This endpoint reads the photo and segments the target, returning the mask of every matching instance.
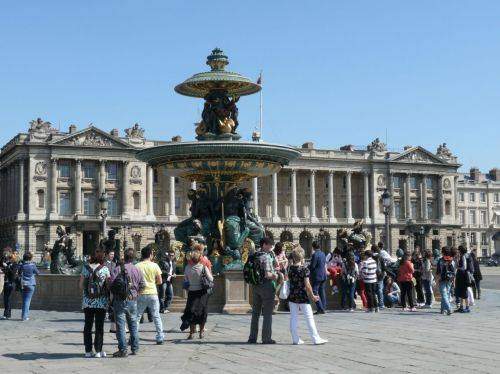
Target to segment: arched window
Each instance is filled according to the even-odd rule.
[[[38,208],[43,209],[45,206],[45,194],[43,189],[39,189],[37,192],[37,194]]]
[[[140,208],[140,193],[136,191],[136,192],[133,193],[133,202],[134,210],[139,210]]]
[[[445,203],[445,215],[451,215],[451,202],[450,200],[446,200]]]
[[[284,243],[285,242],[293,242],[293,236],[292,232],[286,230],[282,232],[280,236],[280,241]]]

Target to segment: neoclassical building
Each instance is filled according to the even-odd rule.
[[[1,214],[0,246],[15,245],[40,253],[46,244],[54,241],[58,224],[66,227],[76,239],[79,256],[90,253],[101,237],[101,220],[98,198],[105,190],[109,199],[108,226],[118,230],[122,238],[138,248],[154,240],[156,232],[164,229],[172,239],[174,226],[189,214],[188,189],[197,187],[195,183],[166,175],[163,170],[155,170],[135,158],[137,150],[167,143],[145,139],[144,130],[136,124],[122,134],[115,129],[108,133],[92,126],[79,130],[72,124],[66,133],[55,129],[48,122],[38,119],[31,122],[27,132],[18,134],[2,148],[0,156],[0,198]],[[429,249],[467,239],[461,235],[459,190],[465,188],[456,157],[443,145],[434,153],[417,146],[406,146],[402,152],[388,151],[383,143],[377,139],[364,149],[347,146],[332,150],[316,149],[312,142],[300,146],[301,157],[271,177],[255,179],[246,185],[254,191],[255,210],[264,224],[268,234],[276,240],[297,241],[308,250],[313,239],[319,240],[325,250],[336,245],[337,229],[351,227],[355,220],[362,220],[376,242],[385,238],[385,218],[381,195],[386,189],[391,193],[392,204],[389,212],[391,249],[419,244]],[[171,141],[182,141],[178,136]]]

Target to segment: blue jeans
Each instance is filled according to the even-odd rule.
[[[161,343],[164,339],[163,329],[162,322],[159,311],[159,302],[158,295],[139,295],[137,302],[137,321],[136,325],[139,326],[139,322],[140,318],[143,314],[146,308],[149,308],[153,316],[153,320],[155,325],[156,331],[156,341]],[[137,328],[139,332],[139,327],[137,327]]]
[[[29,318],[29,312],[31,300],[35,290],[35,286],[25,286],[23,287],[22,296],[22,319],[24,320],[28,318]]]
[[[451,283],[449,282],[444,281],[440,281],[439,286],[439,288],[441,296],[441,311],[444,312],[444,311],[451,312],[450,297],[452,296],[450,295],[451,289]]]
[[[173,298],[173,287],[171,282],[165,282],[157,286],[160,305],[160,311],[164,311],[164,310],[169,308],[170,305]]]
[[[348,299],[348,308],[350,309],[354,309],[355,307],[355,301],[354,296],[356,287],[355,283],[348,284],[348,282],[343,280],[342,285],[341,307],[343,309],[344,309],[346,305],[346,299]]]
[[[379,308],[383,308],[384,306],[384,281],[383,279],[379,281],[377,281],[377,290],[376,288],[378,302],[378,306]]]
[[[115,315],[116,329],[116,336],[118,343],[118,349],[121,351],[127,351],[126,330],[126,325],[128,326],[130,333],[131,351],[136,353],[139,349],[139,339],[137,325],[137,300],[126,300],[124,301],[115,299],[113,305]]]
[[[385,301],[388,307],[392,307],[398,303],[399,301],[399,297],[395,294],[388,294],[386,295],[385,296]]]
[[[422,279],[422,283],[424,291],[425,297],[425,304],[429,306],[432,304],[432,289],[431,280]]]
[[[318,295],[320,299],[320,300],[316,302],[317,311],[321,311],[319,312],[325,311],[326,307],[326,300],[325,285],[325,281],[313,281],[312,287],[314,295]]]

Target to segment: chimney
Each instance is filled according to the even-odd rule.
[[[69,134],[73,134],[77,132],[77,126],[73,124],[72,123],[69,127]]]
[[[304,149],[314,149],[314,143],[312,142],[307,142],[303,144],[302,147]]]
[[[116,129],[112,129],[110,132],[110,135],[114,137],[119,137],[119,130],[115,128]]]
[[[489,173],[491,180],[495,181],[500,182],[500,169],[496,168],[494,168],[490,170]]]
[[[179,135],[175,135],[177,136],[172,137],[171,141],[174,142],[182,142],[182,137]]]
[[[479,169],[476,167],[472,167],[470,170],[470,178],[477,182],[481,181],[480,180],[481,173]]]

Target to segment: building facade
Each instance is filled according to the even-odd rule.
[[[105,190],[109,199],[108,226],[119,231],[122,238],[137,249],[154,240],[159,229],[172,239],[174,226],[189,215],[188,189],[196,187],[196,183],[167,175],[162,169],[155,170],[135,158],[137,150],[166,143],[146,139],[143,130],[137,124],[120,134],[117,129],[108,133],[92,126],[79,130],[73,124],[66,133],[54,129],[49,122],[39,119],[31,122],[28,132],[19,134],[3,147],[0,156],[0,198],[1,214],[0,247],[17,245],[40,254],[47,242],[51,246],[56,237],[56,226],[63,225],[76,239],[78,255],[91,253],[101,238],[101,218],[98,198]],[[277,240],[300,242],[309,251],[313,239],[319,240],[325,250],[335,246],[337,229],[352,227],[355,220],[362,220],[376,242],[385,238],[385,216],[381,196],[386,189],[390,192],[392,204],[389,213],[391,250],[419,245],[426,248],[436,248],[468,239],[461,232],[460,210],[463,206],[457,197],[466,188],[472,188],[470,183],[464,183],[456,157],[442,144],[435,154],[418,146],[408,146],[401,152],[388,151],[383,143],[377,139],[364,149],[346,146],[336,150],[315,149],[312,143],[305,143],[300,149],[302,156],[275,175],[246,182],[254,194],[254,209],[266,228],[267,234]],[[491,194],[492,210],[495,196]],[[486,190],[494,185],[486,183]]]

